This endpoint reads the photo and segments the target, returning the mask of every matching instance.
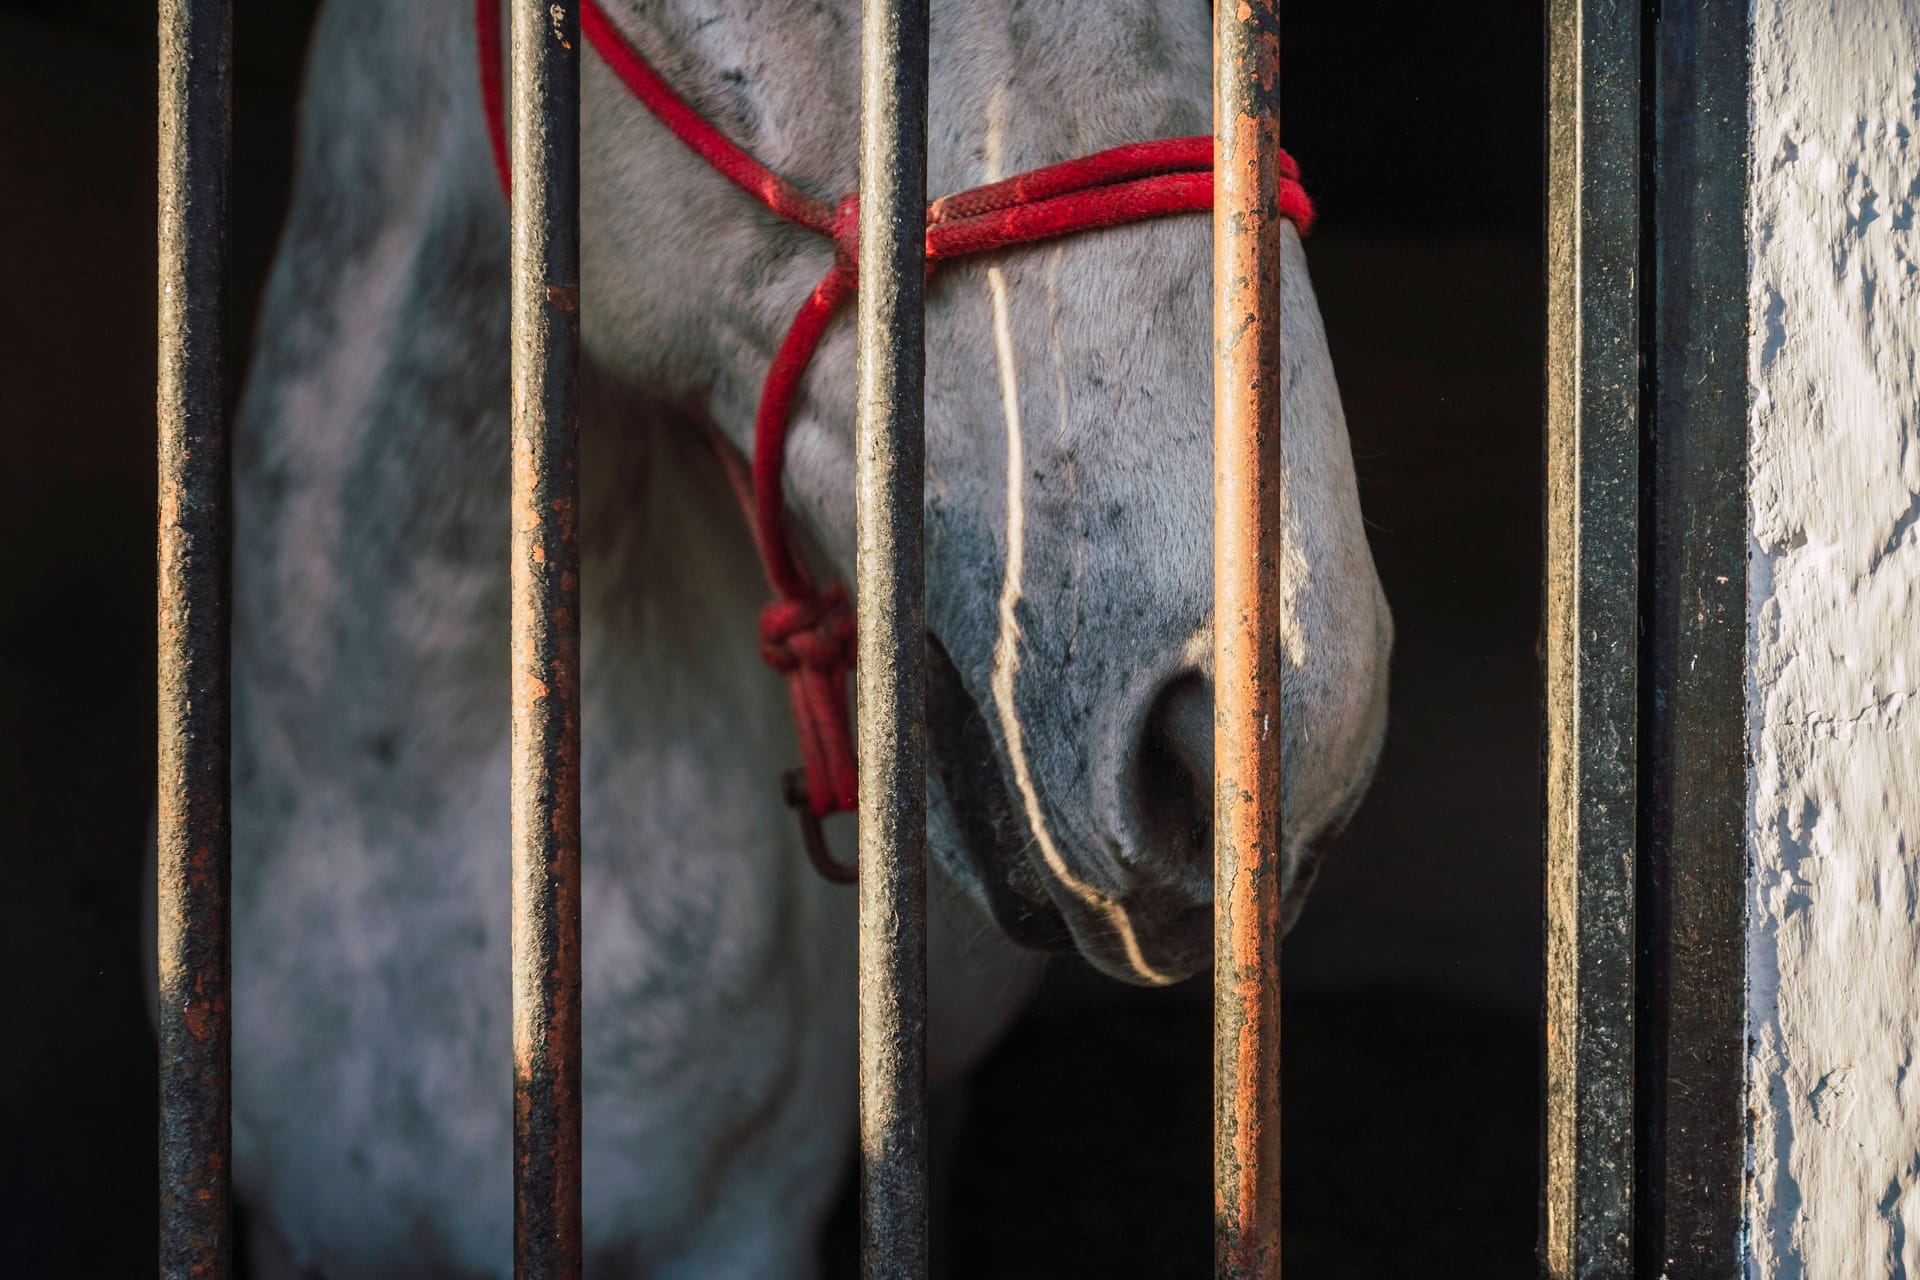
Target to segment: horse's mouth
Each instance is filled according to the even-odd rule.
[[[1039,873],[1025,855],[1026,839],[998,760],[990,729],[978,703],[967,691],[952,660],[936,636],[927,633],[927,675],[928,757],[948,798],[966,857],[977,871],[992,916],[1001,930],[1019,946],[1046,952],[1069,952],[1076,949],[1068,924],[1049,898]]]
[[[1112,926],[1096,913],[1076,913],[1083,937],[1076,940],[1074,927],[1048,890],[1049,880],[1031,857],[1033,842],[1014,799],[988,722],[938,637],[927,633],[928,760],[947,798],[966,862],[971,865],[996,926],[1018,946],[1050,953],[1083,952],[1097,968],[1125,981],[1162,983],[1201,970],[1211,959],[1212,905],[1211,884],[1136,885],[1125,901],[1125,913],[1141,954],[1155,968],[1141,969],[1112,944]],[[1291,928],[1327,854],[1365,790],[1365,773],[1337,812],[1292,852],[1285,891],[1283,930]],[[1183,863],[1199,857],[1211,862],[1211,823],[1197,823],[1193,831],[1182,833]]]

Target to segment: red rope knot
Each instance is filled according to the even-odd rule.
[[[856,658],[856,621],[844,587],[837,584],[822,591],[776,599],[763,608],[760,621],[760,647],[763,660],[786,678],[803,758],[804,796],[794,787],[790,798],[804,799],[804,809],[817,817],[857,809],[857,770],[848,711],[847,680]]]
[[[760,653],[767,665],[784,675],[801,668],[828,673],[852,669],[856,631],[854,617],[844,587],[836,584],[814,595],[797,599],[777,598],[763,608],[760,621]]]

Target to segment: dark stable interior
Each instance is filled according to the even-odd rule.
[[[1539,821],[1537,660],[1542,342],[1540,13],[1536,5],[1437,6],[1361,0],[1284,6],[1284,140],[1302,164],[1322,221],[1307,250],[1342,386],[1373,549],[1398,626],[1389,742],[1372,794],[1334,851],[1286,954],[1285,1247],[1290,1278],[1531,1276],[1538,1158]],[[0,574],[15,604],[0,614],[0,963],[10,995],[0,1077],[0,1224],[11,1274],[105,1276],[151,1269],[154,1237],[155,1056],[143,1008],[137,916],[152,772],[153,14],[142,0],[0,0],[0,221],[13,285],[0,295]],[[1158,993],[1125,989],[1060,960],[1031,1011],[976,1076],[934,1233],[954,1277],[1209,1276],[1209,995],[1205,979]],[[285,202],[295,90],[312,2],[241,6],[237,30],[236,302],[250,317]],[[828,1275],[855,1275],[851,1196],[828,1229]]]

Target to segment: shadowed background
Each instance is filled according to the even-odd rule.
[[[1388,743],[1375,789],[1333,855],[1287,951],[1285,1114],[1288,1277],[1530,1277],[1538,1154],[1539,804],[1537,733],[1541,359],[1541,37],[1538,7],[1514,0],[1478,5],[1284,4],[1284,133],[1321,211],[1308,252],[1345,400],[1373,548],[1398,627]],[[0,1228],[11,1274],[101,1276],[152,1272],[156,1063],[142,1005],[138,921],[153,745],[153,20],[142,0],[0,0],[0,230],[10,287],[0,293],[0,654],[0,970],[9,993],[0,1044]],[[1122,988],[1060,961],[1034,1008],[974,1080],[953,1188],[935,1232],[963,1277],[1200,1277],[1210,1274],[1209,999],[1204,981],[1157,993]],[[235,246],[237,312],[250,321],[286,198],[295,97],[312,0],[237,6]],[[830,1274],[851,1274],[851,1205],[829,1231]]]

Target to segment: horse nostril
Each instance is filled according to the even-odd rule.
[[[1213,697],[1210,683],[1198,672],[1187,672],[1168,682],[1157,695],[1148,713],[1136,759],[1133,781],[1142,839],[1141,854],[1149,858],[1173,860],[1179,864],[1208,863],[1212,847],[1213,789]]]

